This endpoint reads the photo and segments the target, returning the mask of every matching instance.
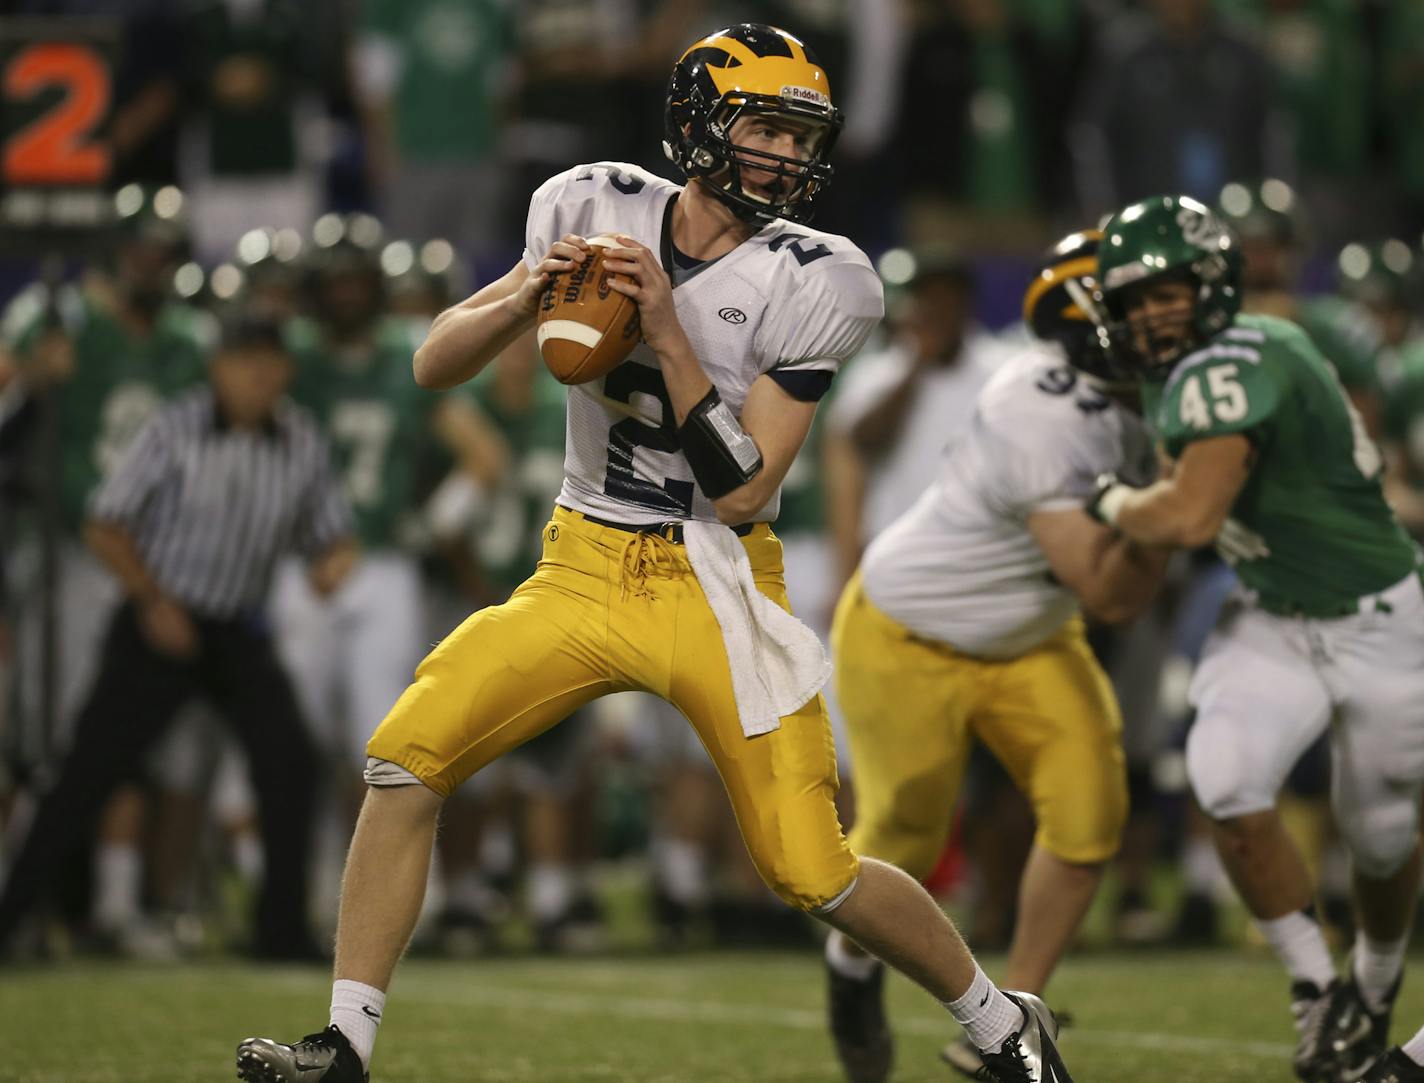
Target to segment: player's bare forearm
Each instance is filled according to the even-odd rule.
[[[532,271],[521,259],[499,280],[490,283],[463,302],[437,316],[425,341],[415,353],[413,367],[416,384],[429,389],[449,389],[477,375],[484,367],[533,326],[540,297],[552,275],[566,271],[585,258],[589,246],[582,238],[568,234],[552,244],[545,258]]]
[[[780,486],[805,441],[818,404],[793,398],[769,376],[763,374],[753,382],[743,406],[740,422],[744,431],[752,438],[762,456],[762,470],[749,481],[714,502],[720,521],[731,525],[748,521],[765,505]]]
[[[1104,494],[1097,502],[1101,517],[1127,536],[1144,545],[1194,548],[1210,544],[1217,536],[1248,476],[1255,454],[1246,435],[1230,434],[1192,442],[1178,459],[1172,474],[1141,490],[1117,486],[1117,491]]]
[[[1170,550],[1149,550],[1091,517],[1081,508],[1035,511],[1028,516],[1026,526],[1046,559],[1055,579],[1076,596],[1084,612],[1109,624],[1130,620],[1144,609],[1158,589]]]
[[[129,597],[141,605],[161,596],[161,590],[139,556],[131,536],[123,527],[115,523],[92,519],[84,525],[84,539],[89,548],[116,577]]]
[[[1144,545],[1192,548],[1210,544],[1220,526],[1220,521],[1213,522],[1210,516],[1203,514],[1180,496],[1172,480],[1163,480],[1126,496],[1112,523],[1129,538]]]
[[[1166,567],[1172,551],[1170,548],[1144,546],[1122,535],[1111,538],[1101,553],[1096,571],[1097,590],[1094,596],[1080,599],[1086,612],[1095,618],[1109,624],[1126,623],[1141,615],[1151,604],[1163,583]]]
[[[534,314],[521,312],[512,297],[501,297],[472,308],[459,307],[449,310],[433,325],[425,341],[415,353],[413,370],[417,384],[428,389],[449,389],[472,378],[533,324]]]

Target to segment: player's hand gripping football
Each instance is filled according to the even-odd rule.
[[[607,249],[604,258],[604,268],[625,275],[627,279],[614,278],[610,280],[611,287],[629,297],[638,305],[643,339],[655,353],[660,353],[676,344],[684,335],[674,307],[671,282],[658,257],[653,251],[627,235],[616,234],[617,240],[625,247]]]
[[[513,298],[513,306],[521,318],[534,319],[537,313],[540,300],[552,276],[569,270],[589,257],[591,247],[583,237],[572,234],[567,234],[551,245],[549,251],[534,271],[525,278]]]

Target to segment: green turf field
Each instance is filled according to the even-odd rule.
[[[727,1080],[766,1083],[836,1083],[840,1078],[824,1031],[820,964],[813,954],[725,953],[583,961],[512,959],[475,963],[408,961],[400,972],[380,1035],[374,1077],[379,1083],[615,1081],[626,1083]],[[169,968],[74,963],[0,974],[0,1079],[8,1083],[196,1083],[232,1079],[232,1052],[237,1039],[255,1033],[290,1039],[325,1024],[329,979],[316,969],[257,969],[237,964],[203,964]],[[1286,1083],[1291,1039],[1281,976],[1269,959],[1248,953],[1146,953],[1079,955],[1056,980],[1053,999],[1077,1017],[1062,1046],[1077,1083]],[[899,979],[889,987],[900,1050],[896,1081],[949,1080],[936,1059],[938,1044],[952,1032],[946,1016],[925,994]],[[1424,1015],[1424,994],[1406,984],[1397,1019],[1396,1040]]]

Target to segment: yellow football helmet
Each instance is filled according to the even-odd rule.
[[[804,222],[810,215],[815,197],[828,185],[833,172],[826,160],[843,123],[841,113],[832,104],[827,76],[805,44],[789,33],[764,24],[744,23],[721,29],[692,45],[675,65],[669,85],[665,114],[664,152],[690,179],[703,177],[711,191],[741,217],[755,222],[781,217]],[[728,137],[734,121],[745,115],[775,116],[810,127],[809,155],[806,159],[766,153],[741,151]],[[774,175],[773,194],[767,198],[744,189],[740,171],[749,168]]]

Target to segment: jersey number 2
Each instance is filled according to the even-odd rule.
[[[684,517],[691,516],[694,485],[689,482],[665,478],[661,485],[636,476],[634,465],[635,449],[639,447],[669,454],[680,452],[673,407],[660,370],[632,362],[624,362],[605,376],[604,397],[632,406],[632,395],[639,393],[658,399],[661,411],[661,422],[656,427],[632,416],[615,424],[609,430],[609,453],[604,490],[607,495],[639,505]]]

